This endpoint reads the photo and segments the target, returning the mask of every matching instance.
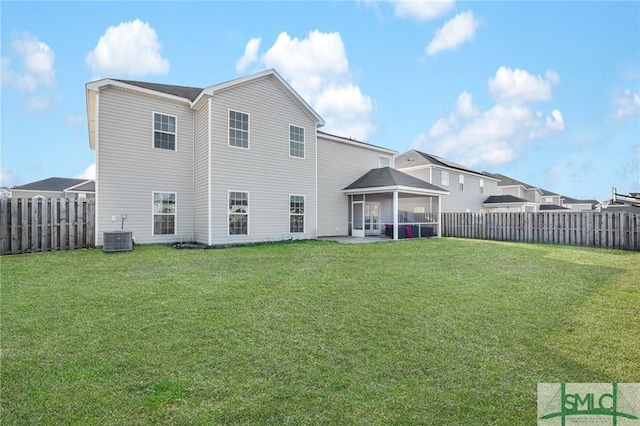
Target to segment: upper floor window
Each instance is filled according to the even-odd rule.
[[[305,197],[300,195],[290,195],[290,233],[304,233],[304,217],[305,201]]]
[[[441,174],[441,181],[442,185],[448,186],[449,184],[449,172],[445,171],[442,171]]]
[[[177,117],[158,113],[153,113],[154,139],[154,147],[156,148],[172,150],[176,150],[176,127]]]
[[[305,145],[304,128],[299,127],[290,125],[290,156],[294,157],[305,158]]]
[[[386,167],[390,167],[391,163],[391,161],[389,157],[383,156],[379,156],[379,167],[381,168]]]
[[[546,200],[545,202],[549,204],[551,204],[553,201],[552,197],[546,197],[545,200]]]
[[[229,146],[244,148],[249,149],[249,116],[248,114],[230,110],[229,113]]]
[[[248,225],[249,203],[249,192],[229,191],[228,195],[229,213],[228,215],[229,219],[229,225],[228,229],[229,235],[248,235]]]
[[[464,190],[464,175],[459,175],[459,190],[462,191]]]
[[[483,194],[484,192],[484,179],[481,178],[479,182],[481,183],[479,183],[480,193]]]
[[[176,193],[153,192],[153,235],[175,235],[176,199]]]

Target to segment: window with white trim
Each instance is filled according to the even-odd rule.
[[[175,235],[176,211],[176,193],[158,192],[153,192],[153,235]]]
[[[389,157],[385,156],[379,156],[379,168],[388,167],[390,167],[391,163],[391,159]]]
[[[484,192],[484,179],[481,178],[480,181],[479,186],[480,184],[479,189],[480,187],[480,193],[483,194]]]
[[[228,231],[229,235],[248,235],[248,223],[249,201],[249,192],[229,191],[228,195],[229,213],[228,212],[229,224]]]
[[[447,186],[449,185],[449,172],[445,171],[442,171],[441,174],[441,184]]]
[[[176,151],[176,137],[177,117],[158,113],[153,113],[154,144],[154,148],[172,150]]]
[[[459,175],[459,190],[462,191],[464,190],[464,175],[460,174],[462,175]]]
[[[249,149],[249,115],[245,113],[229,110],[229,146]]]
[[[290,195],[290,213],[289,211],[290,219],[290,233],[304,233],[304,223],[305,201],[305,196],[297,195]]]
[[[304,128],[290,125],[290,156],[294,157],[305,158],[305,143]]]
[[[553,202],[553,198],[551,197],[546,197],[545,199],[547,200],[545,201],[547,204],[551,204]]]

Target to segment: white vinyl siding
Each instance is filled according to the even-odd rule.
[[[380,151],[366,145],[339,141],[323,135],[318,135],[318,236],[341,236],[348,235],[349,209],[349,197],[343,194],[341,190],[372,169],[380,166]]]
[[[121,230],[121,220],[111,221],[112,215],[119,219],[122,214],[127,214],[123,229],[132,232],[137,243],[169,243],[177,240],[194,241],[193,188],[194,184],[193,113],[188,103],[173,102],[108,87],[100,92],[99,100],[97,133],[99,141],[96,154],[98,163],[96,185],[100,199],[96,217],[98,233],[97,244],[102,245],[102,232]],[[151,193],[160,190],[179,194],[180,219],[176,224],[174,235],[155,235],[151,218]],[[176,135],[176,151],[154,148],[150,142],[151,116],[158,111],[175,116],[180,128]]]
[[[176,151],[177,120],[177,116],[168,115],[155,112],[153,114],[153,144],[154,148],[171,150]]]
[[[305,158],[305,129],[301,127],[290,125],[289,128],[290,137],[289,138],[290,151],[289,155],[292,157]]]
[[[209,244],[209,222],[210,202],[208,177],[209,171],[209,130],[207,126],[208,122],[209,101],[207,99],[195,113],[194,171],[194,185],[195,231],[195,241],[204,244]]]
[[[211,116],[209,126],[211,133],[210,171],[211,175],[211,244],[242,243],[285,240],[290,238],[303,239],[315,238],[316,234],[316,121],[303,106],[294,101],[288,91],[274,77],[268,76],[217,93],[211,99]],[[229,235],[228,190],[250,192],[249,231],[247,235]],[[250,150],[228,149],[228,126],[229,110],[240,111],[249,115],[250,129]],[[305,233],[290,234],[290,219],[286,207],[290,194],[305,194]],[[305,130],[305,158],[292,158],[289,154],[289,127],[292,122]]]
[[[229,125],[228,134],[229,146],[241,148],[249,149],[249,114],[244,113],[232,110],[229,110]]]
[[[305,225],[305,196],[301,195],[290,195],[289,200],[290,233],[304,233]]]

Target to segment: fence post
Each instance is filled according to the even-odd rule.
[[[9,222],[10,206],[9,208],[10,199],[6,198],[2,198],[0,201],[0,255],[3,255],[9,253],[9,247],[10,243],[9,238]]]

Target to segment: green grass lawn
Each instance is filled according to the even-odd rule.
[[[184,424],[346,424],[535,425],[537,382],[640,382],[640,253],[564,246],[530,245],[444,238],[354,245],[318,241],[212,250],[178,250],[163,246],[139,246],[129,253],[105,254],[98,250],[11,256],[1,258],[1,415],[3,424]]]

